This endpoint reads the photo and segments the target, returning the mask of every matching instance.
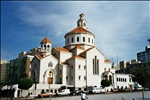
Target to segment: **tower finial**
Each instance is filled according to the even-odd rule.
[[[79,16],[80,16],[80,19],[84,19],[84,15],[85,16],[82,12]]]
[[[80,17],[77,22],[77,27],[82,27],[86,29],[87,29],[87,23],[84,17],[85,15],[82,13],[79,15]]]

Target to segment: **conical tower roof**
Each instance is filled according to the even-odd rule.
[[[45,37],[41,42],[41,44],[48,43],[52,43],[48,37]]]

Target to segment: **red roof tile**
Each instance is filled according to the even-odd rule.
[[[41,54],[37,54],[37,57],[40,59],[44,58]]]
[[[76,58],[80,58],[84,59],[84,58],[78,55],[71,57],[68,59],[67,60],[75,59]]]
[[[68,65],[70,65],[66,62],[61,62],[61,64]]]
[[[42,56],[44,55],[40,54],[35,55],[40,59],[42,59],[50,55]]]
[[[107,59],[105,59],[104,62],[109,63],[111,63],[111,61]]]
[[[51,43],[51,42],[48,37],[46,37],[40,42],[43,43]]]
[[[69,50],[65,48],[57,47],[55,47],[56,49],[60,51],[69,52]]]
[[[94,48],[96,46],[92,46],[92,47],[86,50],[81,53],[80,54],[80,55],[85,53],[90,50]]]
[[[80,49],[85,50],[81,45],[77,45],[77,46],[71,49],[72,50],[76,48]]]
[[[81,33],[93,35],[95,38],[95,35],[89,31],[85,29],[82,27],[78,27],[74,29],[66,34],[65,37],[66,39],[66,36],[77,33]]]

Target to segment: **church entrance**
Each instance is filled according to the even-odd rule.
[[[47,80],[48,84],[52,84],[53,82],[53,72],[51,71],[49,71]]]

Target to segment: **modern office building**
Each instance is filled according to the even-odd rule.
[[[150,39],[148,39],[149,43],[149,46],[147,46],[145,47],[145,51],[144,51],[137,53],[137,60],[143,62],[150,62]]]
[[[7,72],[9,64],[9,61],[7,60],[1,60],[0,65],[0,83],[6,83],[7,79]]]

